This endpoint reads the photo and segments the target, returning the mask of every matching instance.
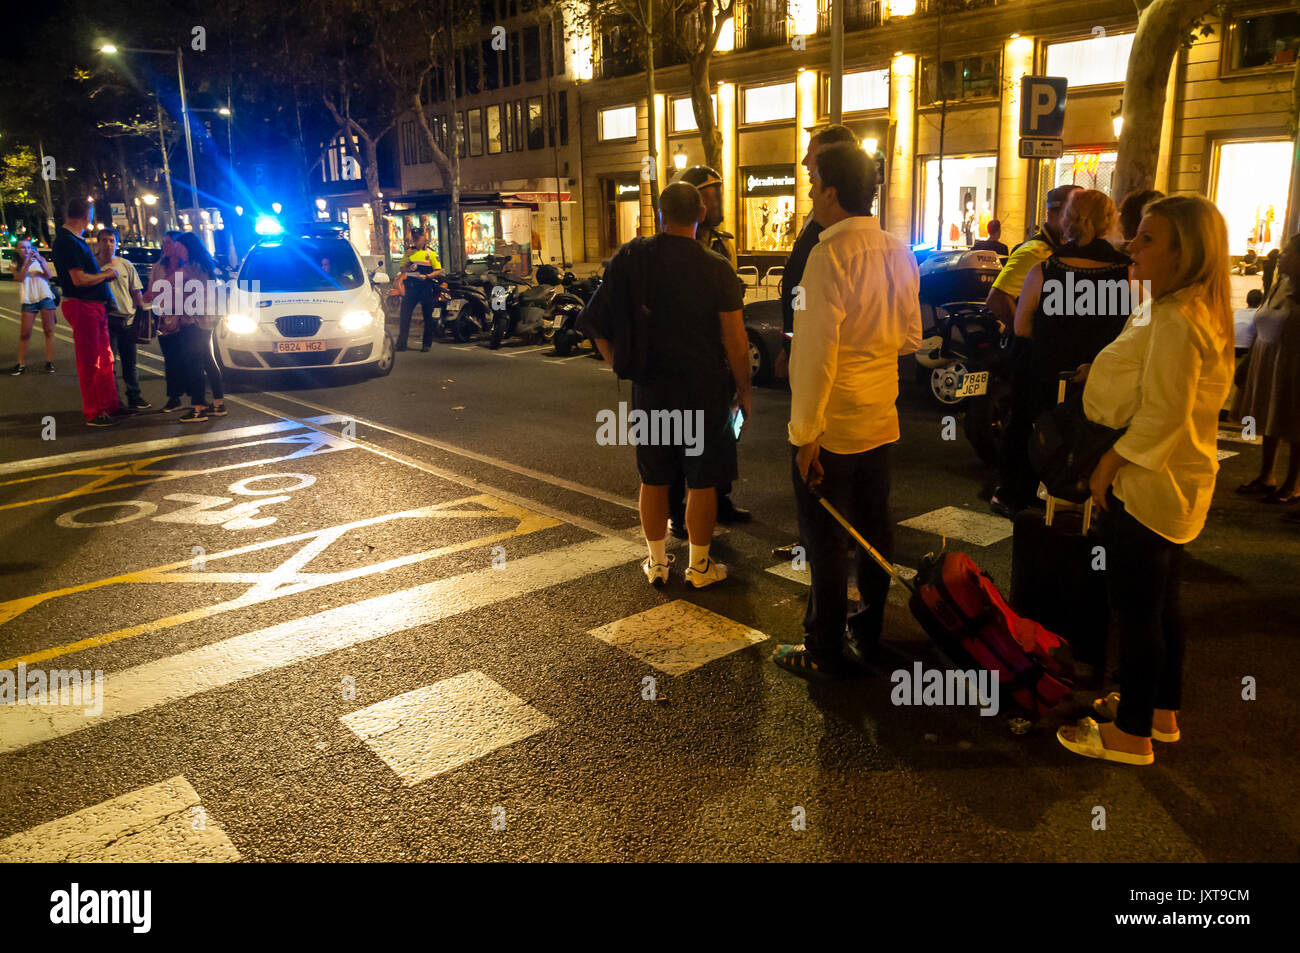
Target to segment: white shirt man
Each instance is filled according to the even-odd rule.
[[[840,143],[820,151],[810,172],[814,217],[824,230],[809,255],[800,286],[804,293],[804,308],[795,307],[790,366],[791,411],[787,434],[795,452],[794,480],[801,541],[806,549],[812,576],[804,645],[779,647],[773,659],[780,665],[799,674],[833,677],[849,674],[845,654],[860,662],[879,638],[889,577],[864,553],[858,553],[858,584],[864,606],[848,618],[846,536],[811,493],[813,486],[888,559],[892,546],[892,523],[888,514],[889,446],[900,437],[896,408],[899,354],[917,351],[921,342],[918,270],[911,252],[899,239],[883,231],[869,213],[875,190],[874,160],[852,144]],[[853,638],[844,637],[846,620]]]

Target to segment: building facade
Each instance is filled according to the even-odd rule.
[[[876,210],[884,226],[911,245],[962,247],[984,236],[990,218],[1002,220],[1004,238],[1015,243],[1041,219],[1046,191],[1066,181],[1111,192],[1125,73],[1137,21],[1129,0],[969,0],[961,12],[940,14],[928,0],[845,0],[842,119],[877,157],[882,179]],[[661,189],[678,168],[704,161],[691,103],[689,68],[664,50],[657,59],[653,126],[646,108],[646,81],[630,24],[605,22],[603,30],[588,27],[578,8],[508,0],[483,0],[484,41],[458,60],[454,110],[443,90],[429,96],[435,128],[445,130],[453,115],[462,128],[461,185],[480,205],[465,209],[469,254],[522,247],[526,220],[530,263],[606,260],[625,240],[654,231],[650,175]],[[1234,256],[1278,246],[1291,207],[1294,152],[1290,97],[1300,36],[1300,12],[1287,2],[1230,3],[1177,55],[1170,72],[1155,188],[1205,194],[1225,212]],[[829,0],[738,0],[736,17],[724,31],[711,64],[715,115],[722,138],[725,225],[736,237],[740,262],[763,269],[782,262],[810,209],[807,174],[799,163],[812,132],[829,121]],[[1019,158],[1020,79],[1027,74],[1069,78],[1061,158]],[[423,219],[435,224],[447,190],[405,124],[399,127],[400,190],[393,206],[403,228]],[[506,42],[492,49],[492,25],[504,27]],[[651,135],[660,161],[648,162]]]

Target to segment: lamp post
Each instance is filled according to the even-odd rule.
[[[177,65],[182,118],[186,144],[190,184],[191,212],[198,213],[197,188],[192,141],[183,68],[183,52],[178,46],[175,50]],[[105,44],[99,49],[102,53],[113,55],[120,52],[171,56],[173,51],[142,48],[119,48],[112,44]],[[193,218],[199,218],[196,213]]]

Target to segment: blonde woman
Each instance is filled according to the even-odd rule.
[[[1018,354],[1013,375],[1013,406],[1002,455],[999,485],[991,502],[993,511],[1009,518],[1033,500],[1039,480],[1028,460],[1028,444],[1034,420],[1057,402],[1058,375],[1088,363],[1119,334],[1128,316],[1127,283],[1130,259],[1106,240],[1116,227],[1117,214],[1111,199],[1100,191],[1079,189],[1069,195],[1062,218],[1063,245],[1027,274],[1017,303],[1014,324]]]
[[[1184,646],[1179,613],[1180,570],[1184,546],[1201,533],[1211,502],[1217,471],[1218,412],[1227,396],[1233,373],[1234,335],[1230,302],[1228,241],[1225,220],[1212,203],[1198,196],[1171,196],[1148,205],[1130,247],[1134,279],[1149,284],[1150,310],[1136,309],[1119,337],[1086,369],[1085,412],[1096,423],[1127,430],[1098,464],[1089,483],[1094,502],[1106,511],[1107,578],[1111,605],[1120,625],[1121,690],[1093,703],[1105,724],[1090,718],[1058,730],[1058,740],[1071,751],[1088,757],[1140,765],[1154,762],[1152,741],[1177,742]]]

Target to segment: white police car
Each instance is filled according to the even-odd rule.
[[[334,234],[270,237],[256,244],[244,260],[213,339],[215,354],[223,369],[238,374],[294,369],[368,368],[378,377],[390,373],[394,359],[393,342],[385,329],[382,300],[349,241]]]

